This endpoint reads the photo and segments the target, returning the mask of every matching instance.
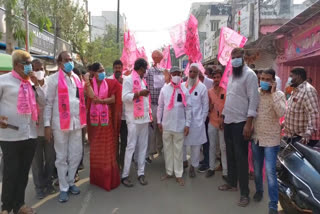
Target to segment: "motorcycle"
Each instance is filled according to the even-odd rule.
[[[298,141],[292,139],[288,140],[282,139],[280,146],[280,151],[278,155],[277,171],[279,190],[279,201],[285,213],[290,214],[312,213],[316,214],[320,214],[320,149],[312,148],[305,145]]]

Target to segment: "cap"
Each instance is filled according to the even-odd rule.
[[[176,72],[177,71],[181,72],[180,68],[176,66],[174,66],[170,69],[170,73]]]

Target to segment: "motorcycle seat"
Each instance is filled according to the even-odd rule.
[[[316,150],[301,143],[297,142],[293,145],[300,151],[298,152],[301,152],[305,159],[307,159],[312,166],[320,173],[320,152],[319,152]]]

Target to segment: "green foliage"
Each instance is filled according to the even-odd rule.
[[[114,60],[118,59],[121,57],[121,53],[120,49],[122,45],[119,48],[117,43],[116,42],[116,28],[113,26],[109,25],[108,27],[107,25],[107,31],[103,36],[98,38],[94,41],[86,45],[85,60],[86,63],[89,64],[96,62],[100,62],[105,68],[108,74],[112,74],[112,67]],[[121,34],[120,36],[120,40],[122,43],[123,39],[123,34]]]

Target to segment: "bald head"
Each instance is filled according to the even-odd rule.
[[[163,58],[163,56],[162,52],[158,51],[160,50],[156,50],[152,52],[152,58],[154,62],[155,65],[160,63]]]

